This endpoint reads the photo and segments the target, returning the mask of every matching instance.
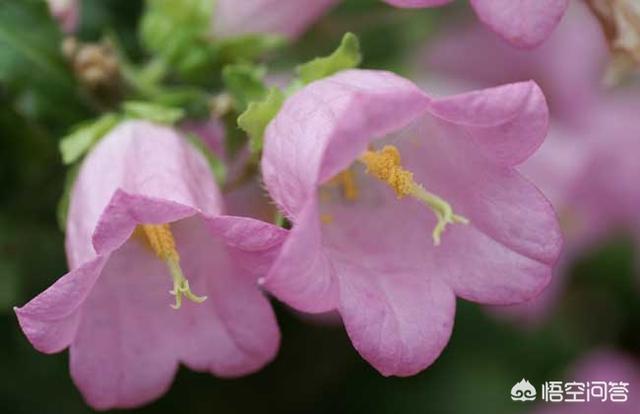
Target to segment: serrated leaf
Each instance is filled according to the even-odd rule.
[[[86,154],[95,143],[119,122],[119,117],[114,114],[106,114],[94,121],[86,122],[75,128],[72,133],[61,139],[59,147],[62,157],[63,163],[67,165],[72,164]]]
[[[285,96],[278,88],[272,88],[264,100],[257,102],[251,102],[245,112],[239,116],[237,121],[240,128],[247,133],[250,139],[250,148],[253,153],[259,153],[262,148],[264,131],[273,118],[276,116],[285,100]]]
[[[227,90],[234,99],[237,111],[244,112],[251,101],[259,101],[265,98],[269,91],[263,81],[266,71],[265,67],[246,65],[229,65],[224,68],[223,73],[223,81]]]
[[[127,117],[137,119],[143,119],[158,123],[166,124],[170,125],[174,124],[180,120],[185,116],[185,111],[180,108],[170,107],[148,102],[138,101],[128,101],[123,104],[123,111]]]
[[[343,38],[338,48],[330,56],[316,58],[311,61],[301,65],[297,69],[299,79],[305,84],[330,76],[340,71],[357,67],[360,63],[362,59],[358,38],[353,33],[346,33]]]

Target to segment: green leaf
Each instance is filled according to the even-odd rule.
[[[86,116],[86,109],[76,93],[76,84],[71,72],[65,62],[60,51],[62,36],[57,26],[51,18],[45,2],[37,0],[10,1],[0,0],[0,81],[4,93],[8,94],[26,117],[47,121],[56,126],[74,123]]]
[[[61,139],[59,147],[62,157],[63,163],[67,165],[72,164],[83,156],[97,141],[114,127],[119,121],[119,117],[114,114],[108,113],[97,119],[92,121],[86,122],[75,128],[72,133]]]
[[[123,104],[123,109],[126,116],[130,118],[139,119],[143,119],[158,123],[166,124],[170,125],[174,124],[180,120],[185,116],[185,111],[180,108],[170,107],[148,102],[138,101],[128,101]]]
[[[201,39],[201,41],[192,45],[187,52],[183,54],[181,60],[176,63],[176,72],[181,76],[188,81],[196,83],[204,83],[211,82],[212,77],[211,72],[219,70],[219,52],[215,46],[207,41]]]
[[[18,73],[28,65],[33,65],[38,71],[60,82],[71,83],[71,78],[65,67],[59,51],[61,36],[50,20],[43,18],[47,14],[45,2],[40,3],[30,0],[25,0],[23,4],[18,4],[11,2],[2,2],[2,13],[0,13],[0,80],[5,80],[12,75],[29,75],[34,72]],[[27,26],[31,30],[24,30]]]
[[[343,38],[340,45],[331,55],[324,57],[320,57],[299,66],[297,70],[300,80],[305,84],[330,76],[340,71],[356,67],[359,65],[362,59],[358,38],[353,33],[346,33]]]
[[[229,65],[224,68],[223,73],[223,81],[228,91],[234,99],[236,108],[239,112],[244,112],[251,101],[259,101],[265,98],[269,91],[265,85],[263,79],[267,70],[263,67],[247,65]]]
[[[264,100],[257,102],[251,102],[245,112],[239,116],[237,121],[240,128],[247,133],[250,139],[250,148],[253,153],[257,153],[262,150],[263,137],[266,127],[277,114],[285,100],[285,96],[278,88],[272,88]]]
[[[163,60],[180,79],[202,85],[213,86],[211,72],[218,71],[226,64],[251,63],[264,54],[285,44],[284,37],[276,35],[251,34],[229,38],[219,39],[212,37],[210,29],[215,1],[209,0],[147,0],[146,7],[140,27],[140,38],[145,49],[154,55],[154,60]]]
[[[214,3],[210,0],[147,0],[145,12],[143,16],[140,28],[140,35],[142,43],[149,51],[172,58],[183,53],[188,52],[190,44],[208,33],[209,27],[213,14]]]
[[[211,70],[218,64],[218,51],[209,37],[209,30],[214,8],[214,2],[210,0],[147,0],[146,7],[140,27],[140,38],[145,49],[155,55],[155,60],[161,60],[176,73],[188,80],[198,81],[209,79]]]
[[[267,34],[249,34],[241,36],[226,39],[222,39],[217,45],[219,52],[220,60],[224,63],[244,63],[251,62],[268,52],[276,50],[286,45],[288,41],[283,36]]]
[[[80,169],[80,163],[71,166],[67,171],[65,178],[62,196],[59,200],[56,213],[58,225],[63,232],[66,230],[66,225],[71,194],[72,189]]]

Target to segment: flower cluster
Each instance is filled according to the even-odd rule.
[[[553,203],[560,216],[565,237],[565,248],[552,285],[537,299],[518,306],[502,309],[522,320],[538,323],[548,316],[556,305],[567,281],[568,268],[574,259],[622,229],[630,230],[634,238],[640,240],[637,212],[640,193],[634,186],[634,178],[640,174],[640,168],[635,155],[640,150],[639,125],[636,119],[640,104],[632,91],[605,91],[602,79],[606,79],[606,40],[602,35],[596,17],[583,5],[575,4],[568,10],[566,18],[547,43],[530,53],[522,54],[503,45],[500,39],[473,26],[443,35],[422,55],[418,64],[437,74],[439,86],[461,81],[482,87],[495,83],[534,79],[543,84],[553,115],[553,127],[548,138],[537,153],[522,166],[523,173],[540,187]],[[471,61],[474,71],[467,70]],[[504,68],[496,71],[496,64]]]

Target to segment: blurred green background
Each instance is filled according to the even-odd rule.
[[[553,315],[540,326],[524,327],[493,317],[480,306],[459,301],[453,338],[439,360],[423,373],[411,378],[383,378],[357,355],[341,326],[311,320],[275,304],[284,337],[278,358],[263,371],[242,379],[222,380],[181,369],[171,390],[160,400],[137,411],[144,413],[195,412],[228,413],[348,412],[355,413],[514,413],[530,411],[532,404],[512,402],[508,396],[512,385],[523,377],[535,384],[562,376],[568,366],[589,350],[602,347],[619,349],[640,356],[640,298],[633,266],[633,247],[623,234],[581,258],[572,268],[570,284]],[[49,356],[35,352],[20,331],[11,307],[23,304],[65,273],[64,238],[56,220],[57,204],[64,187],[65,173],[58,152],[58,140],[75,124],[95,114],[59,53],[62,37],[42,2],[29,0],[0,0],[0,338],[0,410],[5,413],[91,413],[70,380],[66,353]],[[454,14],[470,12],[466,7],[421,11],[399,11],[382,5],[376,0],[349,0],[320,22],[295,46],[273,59],[282,68],[332,50],[347,29],[359,35],[365,56],[364,67],[391,69],[403,73],[412,49]],[[83,40],[96,40],[108,32],[116,32],[130,55],[137,59],[141,52],[136,40],[136,27],[143,3],[132,0],[85,0],[80,35]]]

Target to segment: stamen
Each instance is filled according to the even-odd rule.
[[[175,305],[171,305],[172,308],[177,310],[181,307],[183,296],[196,303],[203,303],[207,298],[206,296],[198,296],[191,292],[188,281],[184,275],[180,265],[180,257],[176,247],[175,239],[170,229],[169,224],[153,225],[146,225],[140,225],[144,236],[145,235],[150,247],[159,258],[166,262],[173,280],[173,288],[169,293],[175,296],[176,300]]]
[[[359,159],[366,167],[366,172],[386,183],[395,191],[398,199],[410,196],[426,204],[434,213],[437,219],[437,223],[432,233],[435,246],[440,245],[442,234],[448,224],[468,224],[469,220],[462,216],[453,213],[452,206],[439,196],[429,192],[420,184],[416,183],[411,172],[402,167],[400,154],[396,146],[388,145],[381,150],[375,151],[367,150]]]
[[[179,262],[179,255],[176,249],[175,240],[168,224],[162,224],[158,225],[141,225],[141,227],[151,248],[158,257],[163,260],[173,259]]]
[[[387,145],[382,150],[374,151],[368,150],[360,157],[360,161],[365,164],[368,173],[391,186],[399,199],[411,194],[415,184],[412,173],[401,166],[401,160],[399,152],[395,146]]]
[[[346,169],[335,176],[327,183],[329,187],[339,187],[342,191],[342,195],[345,200],[350,201],[356,201],[358,197],[359,193],[356,179],[353,172],[349,169]],[[330,194],[327,192],[321,192],[321,196],[325,197]]]
[[[320,217],[321,222],[324,224],[332,224],[334,220],[333,216],[330,214],[321,214]]]
[[[340,173],[337,177],[339,180],[342,187],[343,195],[346,200],[351,201],[356,201],[358,197],[358,190],[353,172],[348,169]]]
[[[183,296],[195,303],[203,303],[208,298],[205,296],[196,296],[190,289],[189,282],[185,277],[179,264],[179,261],[169,260],[167,262],[173,281],[173,289],[169,293],[175,296],[176,301],[175,305],[170,305],[173,309],[178,310],[182,304],[182,296]]]

